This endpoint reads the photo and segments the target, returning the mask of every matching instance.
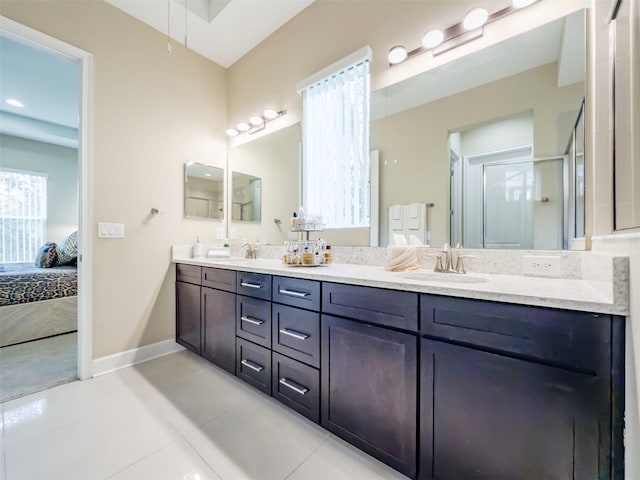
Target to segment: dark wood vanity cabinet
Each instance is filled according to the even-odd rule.
[[[418,294],[365,287],[323,283],[321,354],[321,425],[341,437],[408,476],[413,478],[416,472],[418,339],[416,334],[418,314]],[[407,332],[392,330],[388,326],[411,330]],[[347,317],[341,318],[323,313],[328,312]]]
[[[203,267],[202,272],[201,309],[202,341],[201,356],[231,373],[235,373],[235,307],[236,271]]]
[[[624,319],[620,317],[385,289],[185,265],[178,265],[176,287],[176,342],[206,358],[409,477],[422,479],[624,479],[623,443],[624,381]]]
[[[176,281],[175,287],[176,299],[176,342],[195,353],[200,354],[201,348],[200,300],[200,285],[180,281]]]
[[[622,393],[618,388],[622,367],[621,360],[612,345],[622,349],[621,318],[544,308],[510,305],[482,301],[421,295],[420,406],[420,454],[418,479],[480,479],[492,478],[525,479],[575,479],[622,478],[617,472],[622,468],[621,429]]]

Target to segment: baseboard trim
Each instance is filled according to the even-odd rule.
[[[186,350],[173,339],[163,341],[122,352],[94,359],[92,363],[92,376],[96,377],[105,374],[124,368],[143,362],[159,357],[184,350]]]

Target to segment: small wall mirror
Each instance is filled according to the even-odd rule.
[[[195,217],[211,219],[224,219],[224,169],[202,164],[189,162],[185,164],[184,213],[185,217]]]
[[[261,222],[262,181],[261,178],[237,172],[232,172],[232,200],[231,217],[232,221]]]

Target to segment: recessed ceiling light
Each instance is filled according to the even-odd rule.
[[[248,123],[244,122],[239,122],[236,127],[240,132],[244,132],[249,130],[250,129],[250,125]]]
[[[256,116],[252,116],[250,119],[250,121],[251,125],[255,126],[259,126],[263,124],[264,123],[264,119],[262,117]]]
[[[400,63],[406,59],[408,55],[405,47],[401,45],[398,45],[391,48],[388,54],[388,60],[390,64],[395,64]]]
[[[473,30],[478,28],[484,25],[488,19],[488,12],[485,8],[481,7],[476,7],[469,11],[464,18],[463,25],[466,30]]]
[[[425,48],[433,48],[441,44],[444,38],[444,34],[440,29],[435,29],[426,33],[423,38],[422,43]]]
[[[513,7],[516,8],[523,8],[528,6],[534,3],[539,0],[513,0]]]
[[[226,134],[230,137],[234,137],[238,135],[239,134],[238,130],[234,129],[235,128],[230,128],[226,130]]]
[[[16,99],[11,98],[6,100],[6,103],[12,106],[22,108],[24,107],[24,104],[18,100]]]

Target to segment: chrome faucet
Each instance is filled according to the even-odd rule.
[[[257,257],[257,246],[253,246],[246,241],[244,241],[241,246],[241,248],[247,247],[247,249],[245,253],[245,258],[250,259],[256,259]]]

